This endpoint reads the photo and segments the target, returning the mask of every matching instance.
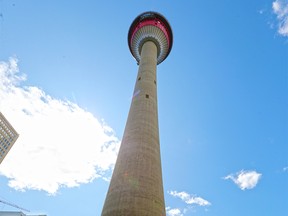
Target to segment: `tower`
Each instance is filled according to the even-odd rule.
[[[16,131],[4,116],[0,111],[0,165],[8,153],[19,136],[19,135]]]
[[[172,30],[167,20],[161,14],[154,12],[144,12],[137,17],[131,24],[128,35],[128,41],[129,49],[139,65],[133,96],[123,137],[118,156],[115,166],[102,212],[102,216],[165,216],[165,206],[163,188],[161,164],[158,122],[157,93],[157,86],[156,71],[157,65],[164,61],[169,54],[172,47],[173,39]]]

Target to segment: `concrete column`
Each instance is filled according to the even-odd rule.
[[[142,47],[141,58],[132,101],[120,149],[102,212],[102,216],[166,216],[163,189],[161,164],[159,138],[157,99],[157,82],[156,78],[157,56],[157,48],[153,41],[146,41]]]

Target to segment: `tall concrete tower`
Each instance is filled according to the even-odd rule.
[[[162,216],[166,215],[163,189],[160,151],[158,121],[157,92],[156,67],[168,56],[172,47],[173,39],[172,31],[168,22],[161,14],[154,12],[146,12],[139,15],[133,22],[130,27],[128,35],[128,41],[129,49],[139,65],[138,73],[137,77],[130,109],[120,149],[108,191],[102,212],[102,216]]]

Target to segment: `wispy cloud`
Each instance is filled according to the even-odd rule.
[[[74,187],[80,184],[91,182],[93,179],[102,177],[104,180],[114,164],[117,156],[119,145],[119,141],[109,126],[95,118],[92,114],[86,111],[74,103],[53,98],[38,87],[21,85],[26,78],[26,75],[20,73],[17,65],[17,58],[10,58],[8,62],[0,62],[0,110],[8,119],[20,135],[17,141],[14,145],[9,153],[0,166],[0,174],[9,178],[9,186],[18,190],[33,189],[46,191],[51,194],[56,193],[60,186],[69,187]]]
[[[288,0],[277,0],[273,2],[272,5],[273,12],[277,15],[278,25],[278,33],[283,36],[288,36]]]
[[[241,171],[235,174],[230,174],[223,178],[223,179],[227,180],[229,179],[233,181],[241,190],[250,189],[254,188],[258,183],[262,175],[261,173],[257,173],[256,171],[249,171],[241,170]]]
[[[187,204],[195,204],[201,206],[206,206],[211,205],[211,203],[204,199],[195,195],[192,195],[187,193],[183,191],[182,192],[172,191],[168,191],[169,194],[175,197],[177,197],[179,198]]]
[[[178,208],[176,208],[166,207],[166,210],[167,216],[183,216],[183,215],[180,209]]]
[[[288,171],[288,167],[284,167],[283,169],[283,173],[284,172]]]

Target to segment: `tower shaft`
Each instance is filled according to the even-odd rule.
[[[160,150],[158,120],[156,73],[157,59],[157,47],[155,43],[151,41],[147,41],[142,45],[141,55],[137,77],[130,109],[120,149],[102,212],[102,216],[165,216],[165,209],[162,178]]]

